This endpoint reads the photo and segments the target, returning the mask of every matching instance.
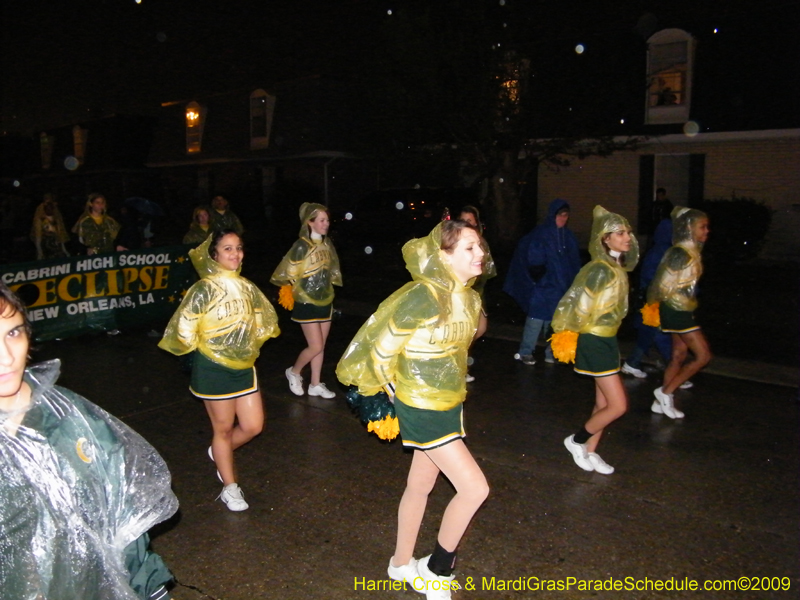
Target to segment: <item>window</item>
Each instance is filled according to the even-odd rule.
[[[694,39],[685,31],[677,29],[667,29],[654,34],[648,41],[647,74],[647,93],[645,122],[649,124],[682,123],[689,119],[694,47]]]
[[[250,98],[250,149],[262,149],[268,147],[276,99],[275,97],[268,94],[262,89],[258,89],[251,93]]]
[[[187,104],[185,111],[186,133],[186,147],[188,155],[201,152],[202,144],[202,139],[206,114],[206,110],[194,101]]]
[[[79,165],[83,165],[85,160],[86,147],[88,135],[88,129],[81,128],[79,125],[75,125],[72,130],[73,136],[73,154]]]

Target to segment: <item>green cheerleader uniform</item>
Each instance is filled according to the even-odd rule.
[[[465,376],[467,369],[467,352],[476,330],[481,303],[479,294],[459,281],[451,269],[441,258],[441,223],[427,237],[411,240],[403,248],[404,260],[413,280],[387,298],[356,334],[337,366],[337,376],[343,384],[357,386],[360,394],[371,397],[392,384],[395,391],[395,407],[404,446],[425,450],[437,447],[464,436],[462,405],[466,395]]]
[[[557,306],[552,322],[553,332],[571,331],[578,334],[575,365],[574,370],[581,374],[600,377],[618,373],[620,369],[620,357],[616,336],[620,323],[627,313],[629,285],[626,271],[633,271],[638,261],[639,252],[637,239],[631,233],[631,247],[624,255],[623,266],[609,255],[603,243],[604,236],[614,232],[631,229],[625,217],[606,211],[602,206],[596,206],[593,212],[593,223],[589,248],[592,260],[580,270],[574,281]]]

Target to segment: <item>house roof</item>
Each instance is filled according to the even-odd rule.
[[[277,161],[292,159],[320,159],[350,156],[348,134],[351,125],[341,101],[341,88],[336,82],[320,77],[310,77],[276,84],[267,84],[210,95],[199,96],[163,104],[159,113],[158,124],[147,162],[148,166],[165,166],[211,164],[224,162]],[[276,98],[269,145],[262,149],[250,149],[250,94],[257,89],[262,89]],[[188,155],[186,141],[185,108],[190,101],[197,102],[205,111],[201,151]]]

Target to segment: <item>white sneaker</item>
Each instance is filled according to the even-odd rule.
[[[329,399],[333,398],[337,395],[328,389],[324,383],[320,383],[317,385],[310,385],[308,389],[308,396],[319,396],[323,398]]]
[[[289,383],[290,391],[297,396],[301,396],[305,395],[303,388],[303,379],[301,375],[297,374],[292,371],[292,366],[286,369],[285,374]]]
[[[405,581],[414,589],[419,593],[424,593],[425,589],[416,589],[414,586],[414,582],[419,576],[417,565],[418,561],[412,557],[408,564],[396,568],[392,563],[391,558],[387,571],[390,578],[397,581]],[[424,586],[418,584],[417,587],[423,588]]]
[[[624,361],[621,368],[622,373],[631,375],[637,378],[642,379],[647,377],[647,373],[642,370],[636,368],[629,365]]]
[[[690,380],[687,380],[679,386],[679,390],[680,389],[684,390],[692,388],[694,385]]]
[[[208,455],[210,459],[214,462],[215,462],[213,455],[212,447],[210,445],[208,448]],[[217,469],[216,473],[218,478],[220,482],[223,482],[223,479],[221,475]]]
[[[412,586],[417,591],[426,595],[426,600],[449,600],[452,598],[451,591],[460,589],[460,585],[455,581],[455,575],[447,577],[434,574],[428,567],[430,555],[420,559],[417,563],[417,568],[421,582],[419,578]]]
[[[672,419],[679,419],[684,417],[684,413],[674,407],[674,400],[672,395],[664,393],[661,386],[654,391],[654,394],[656,400],[651,407],[652,412],[659,414],[663,414]]]
[[[586,471],[593,471],[594,467],[592,463],[589,459],[585,444],[579,444],[574,441],[574,435],[571,435],[564,440],[564,444],[567,449],[572,455],[575,462],[579,467]]]
[[[466,383],[470,383],[475,381],[475,377],[468,373],[465,376],[465,381]]]
[[[589,460],[593,467],[595,472],[608,475],[613,473],[615,469],[611,466],[606,463],[597,453],[592,452],[588,452],[588,456]]]
[[[249,508],[249,506],[244,499],[242,490],[235,482],[224,487],[219,497],[226,505],[229,510],[236,512],[245,510]]]

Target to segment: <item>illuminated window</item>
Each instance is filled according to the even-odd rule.
[[[276,98],[267,94],[263,89],[258,89],[251,93],[250,98],[250,149],[262,149],[268,147],[275,105]]]
[[[185,110],[186,130],[186,143],[187,153],[192,154],[201,152],[203,131],[205,122],[206,110],[195,101],[188,103]]]
[[[647,72],[648,80],[645,123],[681,123],[688,120],[690,107],[694,45],[694,39],[685,31],[677,29],[667,29],[654,34],[648,41]]]
[[[501,66],[501,72],[498,77],[500,84],[498,99],[498,118],[497,127],[501,130],[509,129],[512,125],[510,120],[520,114],[520,105],[523,93],[523,82],[527,79],[530,68],[530,61],[526,59],[519,59],[515,53],[507,53],[506,60]]]
[[[75,125],[72,130],[73,136],[73,155],[77,160],[79,165],[83,165],[85,160],[86,147],[88,135],[88,129],[81,128],[79,125]]]

